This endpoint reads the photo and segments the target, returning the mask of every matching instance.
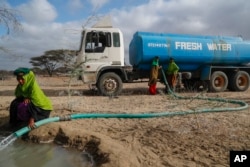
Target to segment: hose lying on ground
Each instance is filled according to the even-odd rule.
[[[186,97],[178,95],[171,90],[167,82],[165,74],[163,70],[162,68],[161,71],[163,76],[164,82],[170,94],[178,99],[198,99],[203,100],[216,101],[230,103],[239,105],[239,107],[233,108],[217,108],[199,109],[194,111],[192,110],[176,112],[169,112],[151,113],[131,114],[125,113],[127,114],[123,114],[95,113],[85,113],[73,114],[65,116],[57,117],[53,117],[42,120],[35,123],[36,127],[38,127],[45,124],[53,122],[63,121],[67,121],[75,119],[99,118],[130,118],[128,119],[135,118],[144,118],[163,117],[167,117],[180,115],[184,115],[198,113],[217,112],[234,111],[238,111],[243,110],[248,108],[248,104],[246,102],[238,100],[230,100],[221,98],[217,98],[197,97]],[[25,127],[15,132],[14,133],[16,137],[19,137],[28,132],[31,130],[29,127]]]

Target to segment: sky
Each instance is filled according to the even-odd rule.
[[[15,10],[18,14],[21,25],[21,29],[8,35],[0,24],[0,47],[4,47],[6,51],[0,51],[0,70],[13,70],[19,67],[32,67],[29,62],[31,57],[41,56],[44,52],[49,50],[64,49],[77,50],[79,47],[82,28],[90,25],[87,21],[89,17],[94,16],[100,19],[106,16],[110,16],[113,26],[121,29],[124,36],[126,59],[128,56],[128,47],[133,35],[137,31],[144,31],[168,33],[225,36],[240,36],[245,40],[250,40],[250,0],[154,0],[63,0],[0,0],[0,6]]]

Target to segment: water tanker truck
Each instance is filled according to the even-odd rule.
[[[81,40],[80,49],[77,56],[77,61],[82,69],[80,77],[85,83],[96,86],[100,93],[105,96],[118,95],[122,92],[123,83],[128,83],[142,79],[148,78],[152,60],[155,56],[159,56],[160,60],[160,64],[166,71],[170,57],[174,58],[176,63],[180,67],[179,76],[185,88],[190,88],[195,89],[204,88],[214,92],[222,92],[226,90],[235,91],[244,91],[249,88],[250,76],[249,78],[250,68],[250,41],[245,41],[240,37],[208,36],[160,33],[144,32],[135,32],[129,46],[129,57],[130,65],[125,65],[125,54],[123,34],[120,29],[111,27],[91,27],[83,30]]]

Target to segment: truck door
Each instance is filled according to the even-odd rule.
[[[86,37],[84,38],[83,47],[83,51],[82,56],[84,60],[83,59],[84,62],[82,66],[84,72],[82,76],[84,83],[95,83],[97,79],[97,75],[96,77],[97,72],[100,67],[110,63],[110,59],[109,55],[111,43],[111,33],[109,32],[98,31],[94,30],[96,31],[89,31],[86,33]]]

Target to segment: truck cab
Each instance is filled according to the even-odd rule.
[[[101,94],[106,95],[117,94],[121,91],[122,87],[121,79],[119,75],[124,65],[124,48],[123,35],[121,31],[117,28],[101,28],[87,28],[82,31],[82,34],[80,48],[77,57],[77,62],[81,67],[82,72],[80,76],[84,83],[85,83],[97,86],[98,90],[100,90]]]

